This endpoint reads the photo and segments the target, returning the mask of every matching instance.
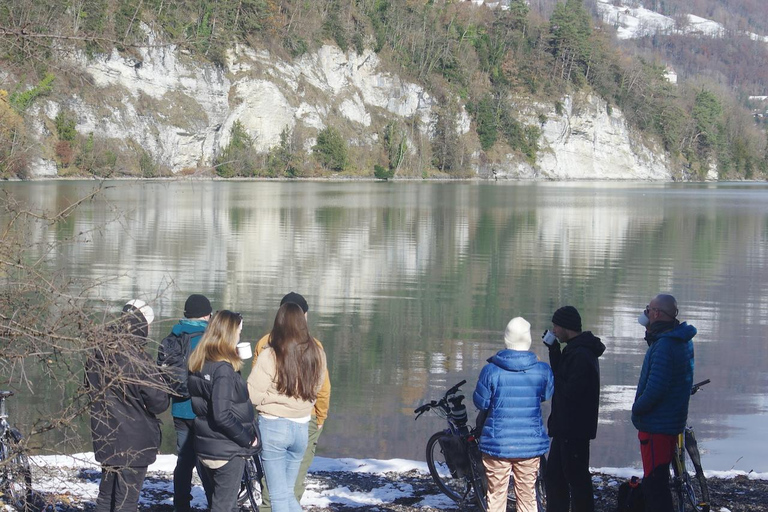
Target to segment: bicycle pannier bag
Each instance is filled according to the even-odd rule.
[[[188,361],[190,350],[190,342],[192,338],[203,335],[204,330],[199,332],[185,333],[178,335],[171,333],[162,340],[158,349],[157,363],[160,367],[167,384],[173,392],[173,395],[185,399],[190,397],[187,387],[188,375]]]
[[[453,478],[461,478],[470,474],[469,461],[466,445],[461,437],[454,435],[447,435],[439,438],[439,443],[449,469]]]
[[[620,484],[618,492],[617,507],[616,512],[645,512],[645,503],[641,486],[642,481],[637,477],[633,476],[631,479]]]

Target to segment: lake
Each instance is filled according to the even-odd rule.
[[[333,387],[330,416],[317,449],[322,456],[423,459],[428,435],[444,426],[441,419],[427,415],[415,422],[412,409],[464,378],[469,407],[476,378],[486,359],[503,347],[503,331],[510,318],[521,315],[531,322],[536,354],[548,360],[539,338],[557,308],[570,303],[580,310],[585,330],[592,330],[608,347],[601,361],[601,407],[598,439],[592,443],[592,467],[639,465],[638,443],[628,415],[646,345],[637,317],[656,292],[670,292],[678,298],[681,319],[696,325],[696,380],[711,379],[713,383],[692,398],[689,420],[697,428],[706,469],[768,471],[768,344],[768,184],[713,183],[447,182],[178,181],[113,181],[98,199],[82,204],[63,229],[39,228],[28,235],[40,244],[72,237],[78,240],[46,255],[49,265],[77,279],[100,280],[92,296],[113,301],[115,314],[125,300],[135,297],[150,299],[156,315],[151,336],[158,342],[182,314],[184,301],[191,292],[207,294],[216,309],[234,309],[245,316],[243,338],[254,341],[269,330],[281,297],[293,289],[308,298],[310,332],[325,344]],[[94,181],[2,183],[14,198],[54,212],[94,189]],[[25,394],[23,419],[44,410],[51,397],[39,392]],[[164,452],[172,452],[175,440],[166,420]],[[80,449],[91,450],[87,435]]]

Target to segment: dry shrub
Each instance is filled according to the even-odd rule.
[[[70,142],[68,141],[58,141],[55,147],[55,152],[62,166],[67,166],[71,165],[74,161],[74,152]]]

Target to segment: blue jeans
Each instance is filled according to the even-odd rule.
[[[270,497],[273,512],[301,512],[301,507],[294,493],[294,488],[299,472],[301,462],[308,444],[308,423],[299,423],[283,418],[271,419],[260,416],[259,423],[262,437],[263,449],[261,456]]]

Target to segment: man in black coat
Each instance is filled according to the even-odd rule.
[[[85,384],[90,397],[91,429],[95,458],[102,466],[102,475],[95,512],[136,512],[141,488],[149,465],[155,461],[161,440],[160,420],[156,416],[168,408],[169,398],[154,361],[143,349],[147,341],[148,327],[154,317],[152,309],[141,300],[133,300],[126,304],[121,317],[114,325],[107,328],[105,337],[89,356],[86,362]]]
[[[598,359],[605,350],[605,345],[589,331],[582,332],[581,317],[574,306],[566,306],[557,310],[552,317],[554,340],[545,336],[544,341],[549,350],[550,363],[555,377],[555,388],[548,425],[548,432],[552,440],[545,479],[549,512],[585,512],[594,512],[593,491],[589,466],[589,442],[596,437],[598,416],[600,380]],[[565,347],[561,352],[560,343],[564,343]]]

